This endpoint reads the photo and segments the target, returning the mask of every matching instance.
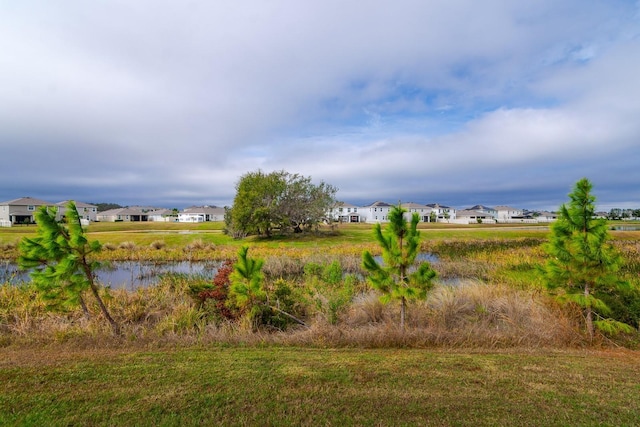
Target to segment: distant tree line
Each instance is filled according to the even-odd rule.
[[[89,203],[96,206],[98,212],[102,212],[113,209],[117,209],[122,208],[122,206],[118,204],[114,203]]]

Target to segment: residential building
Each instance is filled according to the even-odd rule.
[[[178,215],[175,210],[169,209],[164,209],[155,209],[151,211],[147,212],[148,216],[148,221],[153,222],[174,222],[178,221]]]
[[[496,212],[496,220],[499,222],[509,222],[515,220],[523,220],[524,218],[522,209],[518,209],[507,206],[500,205],[495,207],[494,209]]]
[[[490,215],[495,219],[497,218],[497,212],[494,208],[488,207],[484,205],[476,205],[465,210],[474,211]]]
[[[193,206],[184,209],[178,216],[178,221],[181,222],[223,222],[225,217],[225,208],[213,206]]]
[[[78,201],[74,201],[78,213],[81,220],[93,221],[97,221],[97,206]],[[58,217],[61,218],[65,215],[66,207],[69,201],[67,200],[55,204],[58,209]]]
[[[435,222],[448,222],[456,219],[456,209],[448,206],[438,204],[437,202],[433,204],[429,204],[425,205],[430,209],[430,221],[435,216]]]
[[[359,208],[362,212],[362,208],[345,202],[338,202],[331,212],[330,216],[332,219],[342,223],[357,223],[366,221],[366,216],[365,216],[358,212]]]
[[[127,207],[121,208],[113,209],[97,213],[97,221],[112,222],[118,222],[122,221],[127,222],[144,222],[148,221],[148,213],[139,208],[132,208]]]
[[[466,209],[464,210],[458,210],[456,213],[456,223],[465,223],[469,224],[476,223],[496,223],[495,216],[488,212],[477,211],[477,210]]]
[[[557,213],[545,211],[540,211],[542,212],[536,212],[535,217],[538,223],[539,222],[551,222],[557,220]]]
[[[53,203],[30,197],[24,197],[16,199],[2,202],[0,202],[0,226],[10,226],[18,224],[30,224],[35,223],[35,213],[39,207],[44,206],[52,207],[56,205]]]
[[[407,211],[404,216],[409,221],[410,221],[414,213],[418,214],[421,222],[429,222],[430,218],[430,214],[431,212],[430,208],[425,205],[412,202],[407,203],[401,203],[401,207]]]
[[[367,206],[362,207],[363,212],[362,213],[365,217],[367,222],[378,223],[383,222],[387,222],[389,219],[389,213],[393,205],[381,201],[377,201]]]

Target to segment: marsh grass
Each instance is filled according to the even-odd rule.
[[[431,347],[436,346],[494,348],[521,346],[561,347],[582,345],[585,341],[570,313],[558,307],[544,295],[534,290],[520,290],[505,286],[490,286],[472,280],[455,286],[438,285],[427,301],[409,305],[406,331],[397,329],[399,310],[394,304],[382,305],[377,294],[355,281],[348,286],[342,283],[327,287],[308,277],[307,285],[293,290],[299,305],[295,314],[307,316],[309,328],[291,328],[285,331],[264,333],[217,319],[201,304],[191,290],[198,279],[187,275],[166,275],[158,286],[129,291],[124,289],[102,291],[109,310],[121,326],[125,339],[131,342],[161,340],[213,342],[273,343],[290,345],[379,347],[390,346],[415,347]],[[29,287],[2,286],[0,294],[4,307],[0,314],[2,340],[5,344],[35,342],[98,342],[111,339],[111,333],[95,306],[88,307],[93,315],[87,320],[78,309],[67,314],[48,312]]]
[[[200,306],[190,290],[208,282],[200,276],[174,274],[164,276],[158,285],[134,290],[103,290],[105,300],[123,327],[129,340],[180,340],[276,342],[332,343],[336,345],[370,346],[380,342],[405,346],[430,346],[435,345],[496,347],[526,345],[573,346],[582,343],[582,336],[577,327],[579,318],[568,308],[560,308],[544,294],[538,267],[544,262],[543,238],[520,234],[517,229],[497,230],[497,237],[485,239],[461,237],[451,230],[448,238],[422,241],[422,251],[437,254],[440,260],[433,264],[442,284],[435,289],[426,303],[411,305],[409,312],[409,329],[405,335],[391,327],[397,320],[397,307],[381,304],[366,284],[360,256],[364,249],[376,253],[377,245],[363,238],[365,230],[370,235],[370,227],[360,226],[346,231],[329,246],[303,238],[290,242],[283,238],[268,242],[252,241],[252,254],[265,260],[264,270],[268,287],[280,280],[288,286],[297,300],[296,309],[312,326],[307,330],[289,330],[284,333],[251,334],[241,326],[215,321],[206,306]],[[4,285],[0,294],[0,333],[4,343],[33,340],[39,341],[100,340],[109,335],[95,307],[90,307],[93,316],[86,320],[79,311],[64,314],[47,312],[29,288]],[[102,260],[149,261],[204,261],[236,259],[238,245],[217,245],[195,234],[186,246],[174,247],[149,232],[156,243],[143,245],[136,239],[122,240],[101,253]],[[638,285],[640,245],[636,239],[614,240],[626,260],[622,272],[634,285]],[[328,276],[321,272],[335,263],[340,269]],[[443,231],[427,229],[424,234]],[[128,227],[122,234],[131,237]],[[348,236],[356,236],[353,243],[348,241]],[[318,274],[310,274],[312,265]]]

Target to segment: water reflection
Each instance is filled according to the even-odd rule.
[[[157,284],[163,274],[173,273],[197,275],[207,279],[213,279],[222,262],[191,262],[187,261],[175,262],[156,262],[118,261],[103,264],[103,267],[96,271],[97,280],[100,284],[116,289],[126,289],[133,290],[139,287],[145,287]],[[31,281],[28,272],[19,270],[16,264],[6,261],[0,265],[0,284],[7,283],[15,285]]]

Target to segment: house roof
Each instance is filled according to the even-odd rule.
[[[164,216],[173,215],[174,213],[175,212],[171,209],[157,209],[146,213],[150,216]]]
[[[106,216],[127,215],[147,215],[149,214],[144,212],[140,209],[136,208],[128,208],[118,208],[105,211],[98,213],[98,216]]]
[[[522,209],[519,209],[508,206],[502,205],[494,207],[494,210],[501,210],[518,211],[522,211]]]
[[[496,209],[487,206],[481,205],[476,205],[472,207],[471,207],[465,210],[473,210],[481,212],[486,211],[492,211]]]
[[[76,207],[81,208],[93,208],[98,206],[90,204],[89,204],[79,201],[74,201]],[[61,206],[65,206],[68,204],[69,200],[65,200],[57,203],[54,205]]]
[[[53,206],[53,203],[30,197],[23,197],[21,198],[15,199],[3,202],[0,203],[0,205],[25,206],[37,206],[42,205]]]
[[[413,202],[409,202],[407,203],[401,203],[401,207],[404,208],[410,209],[413,208],[413,209],[418,208],[422,209],[427,208],[427,205],[415,203]]]
[[[385,202],[380,201],[376,201],[369,205],[365,206],[366,207],[391,207],[392,205]]]
[[[468,209],[465,209],[461,210],[457,210],[456,214],[458,218],[463,217],[484,217],[489,216],[491,215],[486,212],[478,211],[479,210]]]
[[[437,204],[439,203],[436,203],[432,204],[427,204],[426,206],[431,208],[440,209],[438,208],[445,209],[454,209],[449,206],[443,205]]]

